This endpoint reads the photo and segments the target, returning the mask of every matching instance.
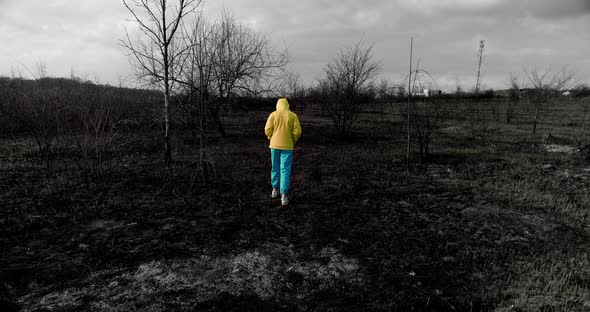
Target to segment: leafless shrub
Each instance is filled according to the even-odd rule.
[[[401,115],[406,125],[409,114],[411,122],[410,125],[411,134],[418,146],[418,150],[421,158],[424,160],[428,159],[431,151],[430,148],[431,144],[435,137],[437,132],[446,119],[447,116],[443,100],[439,99],[433,99],[423,98],[419,101],[413,101],[408,115],[408,104],[401,106]]]
[[[77,107],[78,117],[82,127],[82,133],[78,138],[76,144],[82,157],[83,162],[79,164],[79,168],[88,173],[103,173],[105,169],[103,165],[112,151],[112,144],[115,133],[115,128],[120,119],[118,113],[113,106],[114,99],[104,95],[86,103],[82,104]]]
[[[590,87],[588,84],[584,83],[579,83],[573,88],[572,92],[572,96],[579,98],[590,97]]]
[[[505,101],[505,120],[506,124],[510,124],[514,117],[514,108],[520,104],[521,98],[521,90],[524,83],[520,81],[518,77],[512,73],[510,73],[508,84],[509,89],[508,90],[508,95]]]

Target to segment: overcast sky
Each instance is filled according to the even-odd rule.
[[[310,84],[322,74],[323,66],[333,58],[341,48],[351,45],[360,40],[374,45],[374,59],[382,64],[383,70],[381,76],[394,82],[400,81],[407,74],[410,37],[414,37],[415,58],[420,60],[420,67],[430,72],[438,85],[444,89],[453,89],[457,80],[467,90],[475,85],[479,40],[486,40],[482,80],[485,88],[505,88],[509,72],[522,73],[524,68],[533,68],[558,70],[566,65],[575,72],[577,81],[590,82],[590,0],[325,0],[304,0],[288,1],[266,0],[206,0],[203,9],[206,15],[217,17],[222,7],[229,11],[239,20],[264,33],[277,45],[288,49],[291,61],[290,68]],[[36,74],[37,63],[45,63],[50,76],[69,76],[72,71],[78,76],[102,83],[118,84],[120,78],[128,82],[132,74],[125,51],[119,43],[126,27],[130,29],[129,14],[119,0],[0,0],[0,76],[22,75],[26,77],[30,76],[24,65]]]

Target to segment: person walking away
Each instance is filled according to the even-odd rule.
[[[281,199],[281,205],[285,206],[289,204],[288,196],[290,188],[290,180],[294,146],[300,138],[302,131],[298,116],[289,109],[289,103],[286,98],[282,98],[277,101],[276,110],[269,115],[265,127],[265,133],[270,142],[271,162],[272,166],[271,173],[271,183],[273,188],[271,196],[274,199],[278,198],[280,193]]]

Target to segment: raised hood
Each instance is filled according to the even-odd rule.
[[[282,98],[277,101],[276,108],[277,111],[289,111],[289,104],[287,99],[286,98]]]

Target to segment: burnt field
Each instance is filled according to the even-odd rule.
[[[206,146],[210,181],[205,182],[197,172],[199,149],[188,131],[173,129],[173,161],[168,169],[162,162],[162,132],[152,127],[130,127],[112,134],[112,152],[95,167],[66,136],[41,158],[35,138],[25,135],[4,136],[0,144],[0,311],[49,311],[380,311],[581,311],[590,310],[590,165],[574,139],[580,132],[587,101],[561,102],[559,108],[548,109],[533,136],[526,107],[517,108],[507,124],[503,102],[484,102],[486,126],[474,132],[469,118],[461,118],[470,103],[446,103],[447,116],[436,125],[428,159],[414,154],[411,174],[406,174],[404,121],[399,114],[401,104],[382,104],[363,111],[351,136],[343,137],[333,134],[331,120],[314,107],[298,110],[304,134],[296,149],[293,168],[291,205],[285,209],[270,200],[270,166],[268,144],[263,132],[264,122],[274,106],[229,113],[223,119],[228,136],[209,135]]]

